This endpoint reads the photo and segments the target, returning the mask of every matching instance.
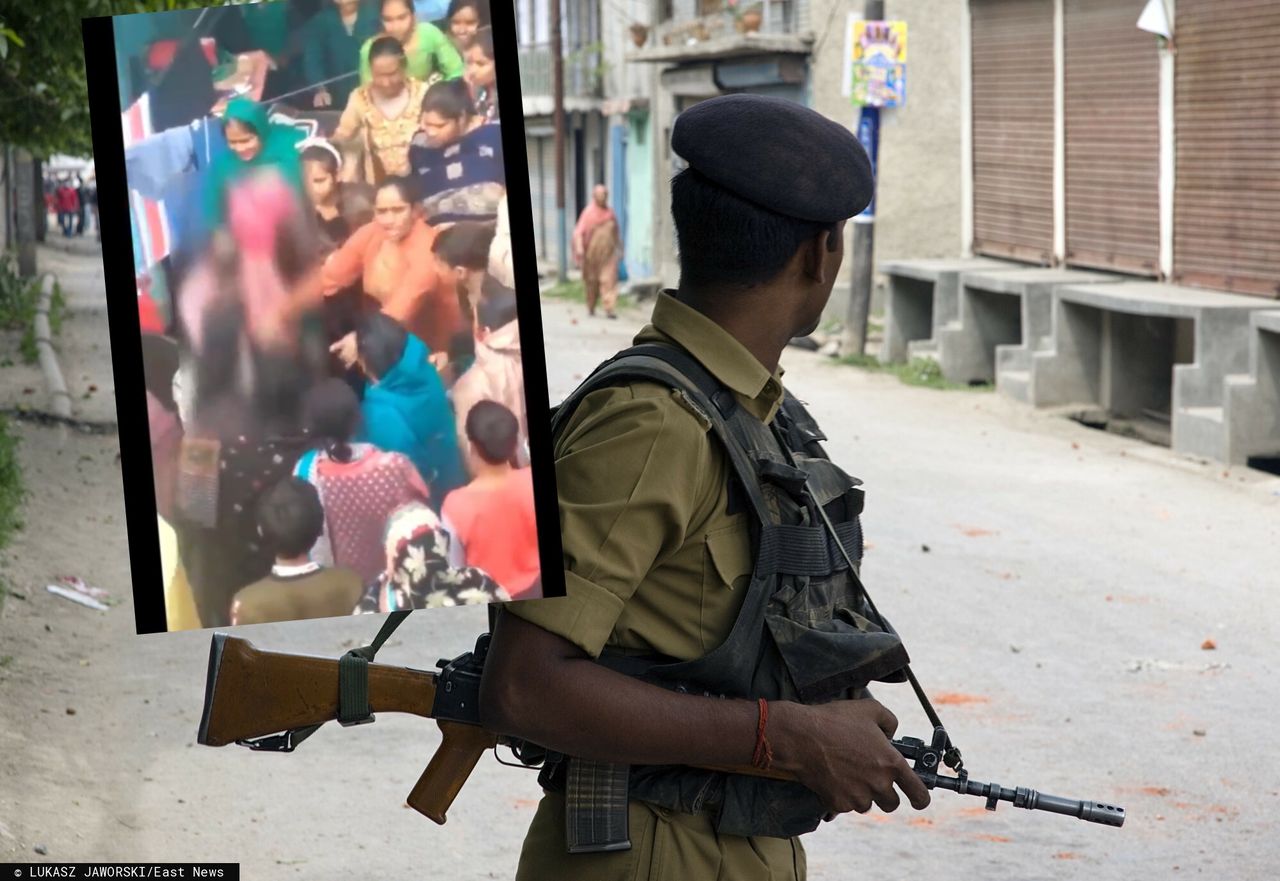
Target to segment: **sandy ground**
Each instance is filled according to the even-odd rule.
[[[926,391],[789,350],[788,381],[824,424],[833,456],[868,482],[864,578],[911,648],[916,670],[965,755],[972,778],[1125,805],[1130,819],[1121,831],[1006,806],[990,815],[978,800],[938,791],[928,812],[843,816],[807,838],[811,879],[940,879],[982,873],[1022,879],[1275,878],[1280,844],[1270,832],[1280,817],[1280,787],[1264,740],[1279,700],[1276,595],[1280,540],[1280,481],[1254,472],[1198,463],[1022,408],[988,393]],[[290,756],[195,746],[209,640],[208,632],[135,636],[116,440],[21,425],[23,459],[33,491],[25,529],[5,555],[2,576],[13,591],[0,615],[0,859],[236,860],[247,879],[510,878],[539,792],[532,774],[483,760],[441,828],[402,805],[439,739],[430,721],[390,715],[358,728],[327,727]],[[633,309],[616,322],[586,319],[579,305],[544,303],[551,399],[556,401],[594,365],[626,342],[645,315]],[[85,416],[110,418],[110,378],[101,280],[82,261],[65,258],[83,282],[62,348],[67,379],[100,386],[80,407]],[[417,613],[400,629],[379,659],[421,668],[466,649],[485,625],[483,609]],[[373,637],[379,619],[353,618],[239,629],[259,647],[332,656]],[[110,591],[119,603],[104,614],[55,598],[43,588],[58,573],[75,573]],[[876,692],[900,715],[903,733],[928,735],[905,685]],[[9,405],[22,394],[21,371],[0,371],[0,400]]]

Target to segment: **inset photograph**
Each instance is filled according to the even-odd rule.
[[[485,0],[459,0],[433,21],[421,19],[410,0],[303,3],[289,1],[113,17],[115,71],[121,114],[105,119],[94,104],[95,142],[120,136],[124,162],[118,169],[98,147],[98,176],[123,175],[128,205],[102,202],[103,225],[128,220],[133,254],[105,251],[111,311],[136,311],[141,346],[113,320],[113,355],[119,362],[140,351],[159,546],[154,573],[133,568],[138,605],[160,601],[152,577],[162,581],[165,628],[178,630],[543,597],[526,394],[530,374],[546,400],[542,357],[526,372],[506,210],[507,179],[528,180],[523,150],[507,168],[499,110],[494,43]],[[136,291],[112,288],[116,261],[128,262]],[[130,486],[130,542],[151,540],[135,526],[143,517]],[[118,381],[123,431],[131,394],[143,394]],[[541,501],[557,530],[553,477]]]

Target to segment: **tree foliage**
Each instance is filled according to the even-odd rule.
[[[83,156],[93,153],[80,18],[87,17],[178,10],[219,4],[219,0],[25,0],[6,4],[0,15],[0,141],[25,148],[44,158],[55,153]]]

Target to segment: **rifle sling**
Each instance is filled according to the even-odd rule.
[[[350,650],[339,659],[339,706],[337,719],[342,726],[370,723],[376,720],[368,705],[368,666],[384,643],[410,613],[409,611],[391,612],[372,642],[368,645]],[[257,751],[291,752],[303,741],[321,727],[321,723],[250,740],[236,741],[241,745]]]

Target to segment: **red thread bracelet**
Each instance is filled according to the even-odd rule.
[[[766,736],[766,729],[768,718],[768,702],[761,697],[758,701],[759,715],[756,744],[752,760],[752,766],[762,770],[767,770],[771,767],[773,759],[771,747]]]

